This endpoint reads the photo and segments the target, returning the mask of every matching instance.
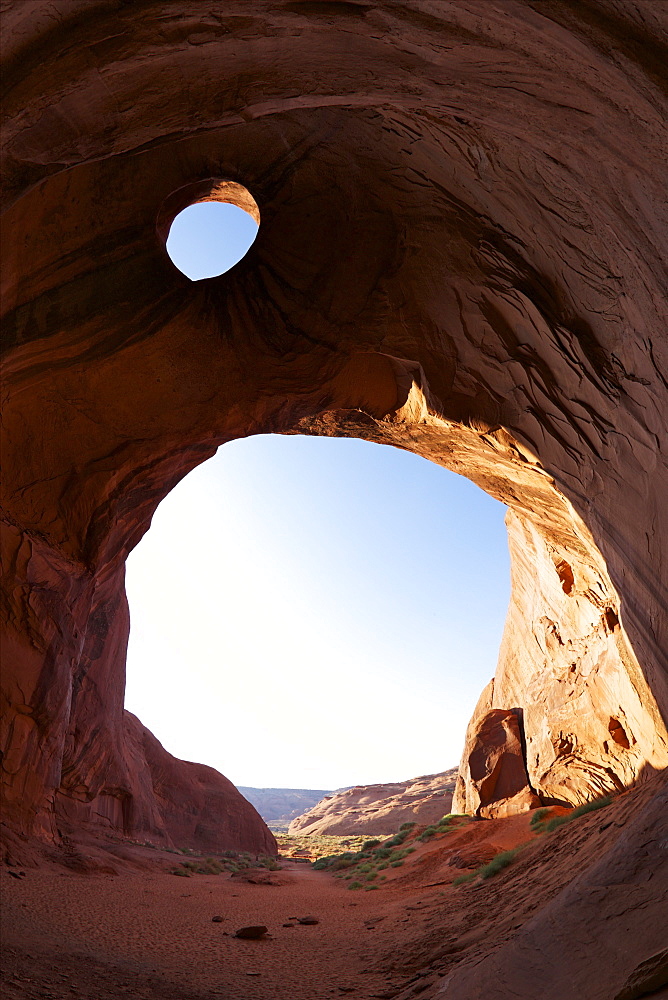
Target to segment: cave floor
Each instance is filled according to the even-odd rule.
[[[430,1000],[438,995],[455,968],[471,967],[529,933],[532,947],[549,947],[554,931],[534,940],[544,915],[549,918],[578,877],[594,866],[605,883],[616,877],[605,861],[658,788],[656,781],[620,794],[610,805],[542,835],[531,830],[530,815],[470,823],[458,831],[417,845],[405,866],[391,872],[377,891],[350,891],[346,881],[293,860],[283,860],[279,872],[262,872],[261,885],[237,876],[198,874],[188,878],[174,877],[175,854],[126,842],[80,845],[65,858],[26,856],[24,868],[15,862],[0,870],[3,931],[3,1000],[116,1000],[125,996],[145,1000],[321,1000],[338,997]],[[649,936],[665,890],[659,871],[650,868],[627,901],[636,922],[646,920]],[[524,845],[509,867],[490,878],[453,886],[453,879],[503,851]],[[617,910],[598,906],[607,941],[611,934],[621,954],[628,943],[628,934],[619,932]],[[238,927],[265,924],[270,935],[258,941],[235,938]],[[601,976],[601,984],[578,994],[600,1000],[613,997]],[[589,923],[571,928],[574,936],[588,941]],[[300,925],[294,918],[316,916],[318,924]],[[573,976],[586,978],[590,961],[584,971],[574,966]]]
[[[341,882],[306,865],[288,862],[270,885],[254,885],[215,876],[197,876],[187,879],[160,872],[98,876],[30,871],[20,880],[3,873],[5,925],[5,998],[81,998],[101,1000],[129,996],[145,999],[309,1000],[337,996],[376,997],[405,986],[407,975],[378,971],[409,923],[420,929],[425,896],[414,892],[351,892]],[[235,929],[256,923],[268,926],[271,937],[257,941],[234,938]],[[320,921],[317,925],[282,926],[292,918],[313,915]],[[223,917],[222,922],[211,922],[214,915]]]

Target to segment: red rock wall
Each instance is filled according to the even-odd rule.
[[[5,337],[3,531],[4,561],[3,780],[7,822],[24,832],[52,838],[71,802],[89,803],[76,822],[121,823],[115,802],[134,801],[124,815],[155,816],[147,786],[137,782],[122,711],[126,615],[121,566],[168,489],[226,440],[258,432],[348,434],[407,448],[463,474],[509,505],[514,593],[489,709],[522,710],[529,779],[542,796],[575,802],[667,764],[668,624],[665,576],[668,479],[664,451],[668,358],[665,336],[665,107],[659,82],[665,65],[665,16],[659,7],[618,0],[534,0],[362,3],[229,1],[220,11],[204,0],[76,3],[11,2],[3,9],[4,81],[3,329]],[[171,267],[157,226],[175,190],[221,176],[245,184],[261,206],[261,231],[247,258],[226,277],[192,284]]]

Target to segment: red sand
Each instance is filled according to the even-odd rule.
[[[367,922],[393,908],[395,893],[390,891],[350,892],[344,883],[306,865],[287,863],[279,876],[282,885],[252,885],[222,876],[196,876],[187,880],[168,874],[85,875],[30,871],[20,881],[3,872],[6,965],[11,971],[4,997],[66,997],[105,998],[125,995],[139,997],[224,997],[233,1000],[303,1000],[345,995],[341,987],[348,988],[353,997],[371,997],[406,979],[369,971],[389,944],[388,937],[397,932],[397,916],[371,931]],[[268,926],[271,939],[247,942],[230,936],[241,926],[260,923]],[[290,917],[316,915],[319,925],[283,927]],[[213,915],[223,915],[223,923],[212,923]]]
[[[66,871],[52,860],[21,869],[14,865],[0,873],[3,894],[4,1000],[116,1000],[124,996],[147,1000],[322,1000],[329,997],[431,999],[455,966],[475,962],[504,944],[566,888],[574,877],[610,849],[653,788],[646,786],[618,797],[603,815],[593,813],[545,838],[532,834],[529,815],[473,823],[420,844],[402,868],[386,870],[387,880],[375,891],[349,891],[348,882],[298,862],[284,861],[282,870],[271,875],[272,884],[256,885],[222,874],[179,878],[169,873],[176,855],[128,844],[89,845],[72,850],[69,863],[89,867],[89,871]],[[490,880],[454,887],[452,880],[503,850],[531,841],[510,866]],[[234,938],[236,929],[250,924],[266,924],[272,937],[257,942]],[[317,916],[318,925],[283,927],[293,917]]]

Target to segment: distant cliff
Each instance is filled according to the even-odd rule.
[[[282,788],[259,788],[244,786],[237,786],[239,792],[254,806],[266,823],[275,827],[288,826],[290,822],[301,814],[310,809],[324,797],[333,794],[331,790]]]
[[[380,835],[394,833],[404,821],[425,824],[435,822],[450,811],[458,769],[454,768],[445,772],[413,778],[401,782],[354,787],[328,795],[309,810],[290,822],[289,833],[350,835],[355,834]]]

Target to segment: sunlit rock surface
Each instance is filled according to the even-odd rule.
[[[465,475],[508,505],[514,586],[498,668],[484,713],[496,708],[522,717],[529,784],[545,800],[575,802],[638,780],[667,764],[668,626],[666,578],[668,355],[666,336],[666,7],[632,0],[564,0],[324,2],[170,2],[11,0],[3,6],[4,153],[3,288],[3,819],[13,832],[58,843],[61,816],[114,829],[153,808],[123,720],[123,689],[128,620],[122,580],[125,557],[147,529],[156,505],[175,483],[225,441],[258,432],[350,435],[403,447]],[[261,230],[247,257],[225,276],[193,284],[173,268],[163,247],[171,216],[191,200],[219,196],[221,178],[246,185],[261,208]],[[420,586],[420,566],[431,554],[416,551],[413,566],[398,566],[389,586]],[[260,823],[248,837],[267,837]]]
[[[422,776],[401,782],[356,786],[327,796],[312,808],[293,820],[289,827],[289,834],[380,835],[395,833],[403,823],[409,822],[427,825],[436,822],[451,811],[457,768],[437,774]]]

